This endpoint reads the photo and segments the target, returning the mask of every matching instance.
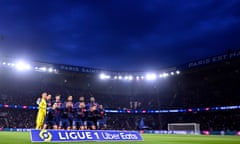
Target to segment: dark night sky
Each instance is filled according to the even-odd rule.
[[[0,56],[7,56],[32,60],[38,60],[47,62],[67,64],[99,68],[104,68],[116,70],[135,70],[158,69],[172,66],[205,57],[212,56],[226,52],[229,48],[236,49],[240,49],[240,0],[107,0],[12,0],[0,0]]]

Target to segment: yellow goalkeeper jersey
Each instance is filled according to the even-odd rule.
[[[40,103],[39,104],[39,112],[47,113],[46,112],[47,104],[45,99],[41,99]]]

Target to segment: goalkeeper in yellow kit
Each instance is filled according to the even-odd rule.
[[[39,105],[38,110],[38,112],[36,122],[36,129],[42,129],[43,127],[44,122],[46,114],[47,105],[46,101],[47,97],[47,93],[45,92],[43,92],[41,96],[41,99],[38,105]]]

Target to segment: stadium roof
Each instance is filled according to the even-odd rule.
[[[118,79],[123,78],[131,80],[132,76],[141,78],[144,75],[145,78],[150,79],[155,79],[156,75],[160,77],[165,77],[163,76],[170,75],[178,74],[181,72],[178,70],[183,70],[187,69],[201,66],[219,62],[236,58],[240,57],[240,50],[237,50],[233,51],[229,51],[229,52],[214,56],[201,59],[193,61],[191,61],[187,63],[173,67],[162,69],[160,69],[156,71],[151,71],[147,70],[138,72],[122,71],[112,71],[101,69],[85,67],[80,66],[76,66],[61,64],[53,64],[44,62],[40,62],[34,61],[28,62],[14,58],[11,58],[5,57],[0,58],[1,65],[0,66],[9,67],[14,67],[21,70],[26,70],[33,69],[37,71],[48,72],[52,73],[67,72],[85,73],[100,74],[100,78],[104,79],[108,79],[111,75],[114,80],[114,78]]]

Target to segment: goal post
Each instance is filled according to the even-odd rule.
[[[179,133],[194,134],[200,134],[200,124],[196,123],[169,123],[168,126],[168,131],[171,133],[176,133],[181,134]]]

